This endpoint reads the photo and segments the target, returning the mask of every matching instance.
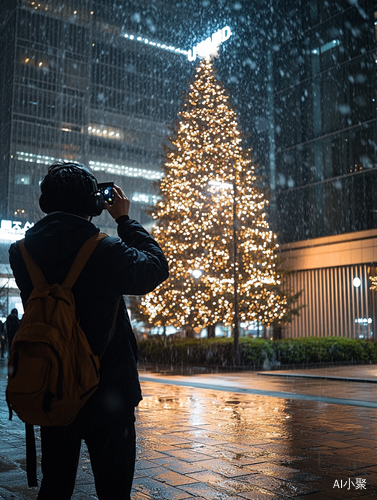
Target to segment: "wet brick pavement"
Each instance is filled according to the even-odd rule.
[[[351,499],[377,499],[377,412],[376,383],[287,377],[259,376],[254,373],[202,375],[194,377],[170,376],[141,372],[144,399],[137,410],[137,459],[132,500],[165,499],[285,499],[289,498],[310,500]],[[12,422],[7,421],[8,412],[2,397],[0,403],[0,499],[36,499],[37,488],[27,488],[26,482],[23,425],[16,416]],[[95,491],[87,451],[83,445],[73,500],[96,499]],[[358,371],[358,367],[349,367],[346,375],[367,380],[373,377],[374,366],[370,368],[370,377]],[[0,359],[0,392],[4,392],[6,381],[6,362]]]

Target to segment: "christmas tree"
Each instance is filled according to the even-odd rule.
[[[286,297],[279,295],[280,276],[277,270],[276,236],[270,230],[266,217],[267,199],[256,187],[255,168],[250,157],[251,151],[243,149],[235,111],[230,107],[225,90],[216,78],[212,61],[205,57],[197,68],[177,124],[166,150],[166,160],[163,166],[164,176],[160,183],[161,198],[153,214],[157,222],[154,235],[164,251],[170,265],[170,278],[153,292],[141,300],[142,311],[153,325],[189,326],[199,328],[209,327],[218,323],[234,325],[236,307],[238,320],[246,322],[256,321],[268,326],[284,317],[286,310]]]

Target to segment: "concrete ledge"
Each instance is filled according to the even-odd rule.
[[[377,379],[365,378],[348,377],[336,376],[318,375],[306,374],[289,373],[267,372],[258,372],[257,375],[264,376],[284,377],[299,378],[319,379],[332,380],[352,382],[360,382],[373,383],[377,383]]]
[[[357,264],[365,264],[377,262],[377,229],[363,231],[307,240],[285,244],[280,246],[282,260],[286,269],[303,270],[342,266]]]

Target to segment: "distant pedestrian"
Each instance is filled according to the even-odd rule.
[[[13,310],[12,308],[11,314],[7,317],[5,326],[6,330],[6,334],[8,347],[8,352],[9,352],[13,339],[19,327],[20,321],[18,317],[18,311],[15,307]]]
[[[0,319],[0,352],[1,358],[4,358],[5,351],[6,349],[6,345],[5,328],[4,324]]]

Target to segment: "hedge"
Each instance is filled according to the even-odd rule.
[[[299,365],[333,363],[367,363],[377,361],[377,343],[363,340],[338,337],[308,337],[273,341],[257,338],[240,338],[240,367],[252,369],[268,368],[283,365]],[[195,339],[172,339],[168,337],[165,342],[160,336],[138,341],[139,351],[139,363],[144,364],[199,366],[228,367],[234,366],[233,338]]]

